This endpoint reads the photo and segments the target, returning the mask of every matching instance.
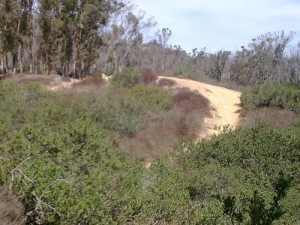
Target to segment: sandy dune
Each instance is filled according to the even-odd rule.
[[[166,77],[160,76],[157,82],[161,79],[167,79],[175,82],[176,83],[173,88],[187,88],[193,91],[197,91],[198,92],[209,100],[212,108],[211,115],[213,116],[205,118],[204,122],[204,126],[205,130],[199,134],[199,138],[203,138],[213,134],[219,133],[223,129],[217,129],[229,125],[229,127],[234,128],[238,125],[239,121],[239,116],[240,92],[235,91],[221,87],[186,79],[182,79],[171,77]]]

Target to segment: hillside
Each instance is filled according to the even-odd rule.
[[[300,220],[299,215],[299,175],[300,123],[296,120],[289,125],[275,128],[263,123],[255,124],[249,127],[240,127],[219,133],[222,129],[215,129],[226,124],[235,128],[239,121],[239,107],[239,92],[194,81],[169,77],[157,77],[150,73],[138,74],[132,70],[128,70],[123,73],[114,75],[110,84],[99,77],[89,77],[81,81],[57,76],[25,75],[17,75],[0,82],[0,176],[5,198],[1,205],[0,215],[11,215],[8,211],[17,213],[18,218],[26,217],[26,224],[215,224],[298,224]],[[273,97],[273,91],[281,90],[277,101],[269,100],[275,106],[287,106],[297,110],[299,91],[296,86],[276,86],[274,90],[268,92]],[[242,106],[257,98],[250,89],[241,93]],[[18,208],[7,207],[12,198]],[[256,106],[261,107],[259,101],[254,101],[253,110]],[[260,91],[269,90],[267,86],[262,86]],[[8,221],[14,220],[15,216],[9,216]],[[297,96],[292,99],[283,96]],[[209,138],[202,138],[217,133]],[[256,215],[258,209],[262,214]],[[281,100],[289,100],[288,104]],[[5,194],[11,192],[14,196]]]
[[[200,121],[205,123],[199,124],[202,128],[198,134],[198,139],[204,138],[216,133],[220,132],[223,126],[229,126],[230,128],[234,128],[238,125],[240,120],[239,116],[240,104],[240,92],[221,87],[200,82],[188,79],[174,78],[176,77],[159,76],[156,82],[157,86],[163,80],[168,80],[175,83],[169,86],[165,86],[166,89],[173,90],[176,94],[176,90],[187,89],[193,92],[195,91],[209,100],[210,116],[206,116],[205,118],[199,118],[199,122]],[[53,91],[64,91],[72,89],[74,84],[85,86],[85,80],[80,81],[80,80],[69,78],[65,80],[58,76],[47,76],[39,75],[38,77],[35,75],[26,75],[15,78],[19,82],[23,82],[27,81],[38,82],[45,85],[46,88]],[[203,117],[203,115],[199,112],[199,117]]]
[[[172,77],[168,77],[160,76],[157,82],[163,79],[167,79],[176,82],[172,88],[187,88],[192,91],[196,91],[203,96],[209,100],[210,104],[211,112],[211,116],[204,118],[204,125],[201,125],[205,128],[199,133],[199,138],[207,137],[213,134],[217,134],[222,126],[228,126],[235,128],[239,124],[240,96],[240,92],[234,91],[229,89],[208,84],[200,82],[187,79],[183,79]]]

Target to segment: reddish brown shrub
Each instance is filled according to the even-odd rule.
[[[152,122],[148,124],[145,128],[131,137],[125,137],[120,141],[120,146],[128,150],[131,155],[140,159],[146,162],[152,161],[154,159],[159,156],[167,154],[172,150],[172,146],[176,143],[178,137],[187,136],[196,139],[203,128],[202,124],[205,117],[209,116],[210,110],[210,105],[208,100],[197,92],[192,92],[187,89],[176,89],[174,95],[174,107],[169,111],[160,115],[151,115],[152,119]]]
[[[17,198],[10,193],[7,189],[1,186],[0,187],[0,224],[3,225],[21,225],[25,224],[24,221],[25,221],[23,215],[23,208],[22,203],[18,202]]]
[[[158,78],[151,69],[147,68],[142,68],[144,69],[140,69],[139,72],[140,72],[142,76],[141,77],[141,82],[146,85],[148,85],[155,82],[157,79]]]
[[[71,79],[68,77],[62,77],[61,80],[65,82],[71,82]]]
[[[163,78],[161,79],[160,79],[157,85],[160,87],[166,86],[167,87],[171,87],[175,85],[177,83],[174,81],[169,79]]]
[[[263,121],[275,127],[283,127],[288,125],[292,123],[296,117],[296,114],[290,110],[284,109],[277,107],[269,107],[271,108],[266,107],[262,107],[254,110],[243,112],[243,116],[244,116],[241,120],[240,125],[243,126],[251,126],[256,124],[260,121]]]
[[[33,82],[35,83],[39,83],[44,85],[48,85],[52,82],[53,82],[56,77],[57,76],[53,76],[35,75],[25,75],[23,76],[19,75],[14,77],[13,77],[12,81],[16,81],[21,84],[25,84]]]
[[[192,110],[201,109],[202,109],[205,111],[209,110],[210,103],[209,100],[197,92],[193,92],[187,89],[177,89],[174,94],[173,97],[173,99],[174,103],[181,107],[183,110],[188,112]]]
[[[96,75],[92,76],[88,76],[84,79],[77,83],[73,84],[74,87],[88,86],[91,85],[97,86],[101,86],[105,84],[106,84],[106,80],[100,75]]]

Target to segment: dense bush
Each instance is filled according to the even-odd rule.
[[[260,106],[276,106],[284,108],[289,109],[297,113],[300,113],[300,86],[296,84],[273,84],[271,85],[257,85],[246,87],[243,89],[241,97],[241,103],[244,108],[249,109],[253,109]]]
[[[139,72],[132,68],[126,68],[121,72],[117,73],[113,75],[111,80],[111,84],[117,87],[123,88],[128,87],[132,87],[138,83],[141,76],[141,75]]]
[[[141,202],[144,198],[142,190],[142,178],[144,171],[141,164],[133,160],[125,160],[124,156],[117,151],[118,143],[115,134],[103,130],[101,125],[88,109],[84,103],[78,103],[70,102],[42,89],[38,85],[32,84],[25,85],[7,84],[0,83],[1,120],[0,131],[0,153],[1,157],[0,172],[0,180],[7,186],[11,185],[14,192],[23,204],[26,217],[26,224],[102,224],[113,223],[122,224],[134,220],[135,216],[140,213]],[[151,103],[152,107],[159,103]],[[147,200],[151,199],[151,194]]]
[[[157,79],[158,78],[151,69],[147,68],[142,68],[144,69],[140,69],[141,76],[140,81],[141,83],[146,85],[153,84]]]
[[[160,183],[170,174],[160,175],[161,179],[154,181],[152,177],[158,175],[147,172],[140,162],[126,158],[119,150],[117,137],[119,132],[128,129],[121,122],[129,123],[137,119],[139,123],[145,124],[149,112],[158,113],[162,110],[168,110],[172,105],[171,95],[167,92],[153,87],[137,87],[122,90],[118,93],[99,99],[92,98],[85,102],[73,102],[41,88],[36,84],[19,85],[8,83],[0,83],[0,105],[1,109],[0,142],[0,181],[7,187],[11,185],[14,193],[23,204],[26,217],[26,224],[121,224],[132,223],[145,224],[160,221],[173,221],[175,217],[179,219],[182,209],[181,202],[176,199],[181,195],[180,190],[184,191],[184,186],[176,189],[169,190],[168,195],[164,195],[165,203],[157,201],[166,184]],[[113,127],[114,129],[106,129],[110,122],[114,123],[121,116],[120,124],[125,127]],[[175,186],[180,175],[170,183]],[[106,117],[105,123],[98,117]],[[157,212],[158,207],[161,213]],[[127,115],[122,116],[122,112]],[[185,201],[190,200],[185,197]]]
[[[120,91],[120,93],[108,95],[108,96],[101,99],[92,104],[90,108],[92,114],[101,125],[106,129],[118,132],[123,135],[132,135],[144,126],[151,121],[151,115],[156,114],[169,109],[172,105],[172,101],[170,93],[164,90],[154,87],[135,86],[131,89],[124,89]]]
[[[9,83],[0,83],[0,177],[1,185],[12,188],[13,193],[23,205],[26,224],[170,224],[227,224],[241,220],[239,215],[242,214],[243,224],[249,224],[252,214],[258,209],[276,220],[273,224],[299,224],[299,175],[300,123],[295,123],[287,128],[275,130],[263,124],[244,130],[240,129],[198,143],[188,140],[178,143],[175,148],[175,153],[170,163],[169,157],[157,159],[148,169],[140,162],[130,158],[122,152],[119,146],[119,135],[137,131],[156,115],[164,112],[172,107],[172,99],[168,92],[152,87],[143,87],[137,86],[130,89],[120,89],[118,93],[99,98],[92,96],[88,99],[71,101],[43,89],[37,84],[18,85]],[[282,192],[276,192],[281,176],[295,177],[288,186],[281,182]]]
[[[205,203],[208,199],[218,199],[218,196],[235,196],[237,203],[237,207],[243,212],[243,216],[246,220],[248,217],[250,199],[253,197],[253,191],[257,191],[268,207],[272,199],[275,194],[274,185],[280,177],[280,174],[284,174],[288,178],[293,177],[292,187],[287,193],[286,198],[279,202],[286,212],[276,224],[295,224],[299,223],[300,219],[298,212],[300,208],[298,200],[300,196],[296,191],[300,186],[299,173],[300,151],[300,127],[298,122],[286,129],[274,129],[264,124],[259,124],[253,127],[246,129],[239,129],[196,143],[190,140],[185,140],[181,142],[176,146],[175,157],[179,166],[182,167],[190,180],[190,191],[191,197],[195,200]]]

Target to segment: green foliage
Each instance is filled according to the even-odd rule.
[[[264,106],[276,106],[284,108],[289,109],[297,113],[300,113],[300,89],[299,85],[295,84],[274,84],[272,85],[258,85],[246,87],[243,89],[241,97],[241,103],[244,108],[249,109],[253,109],[257,107]]]
[[[264,124],[259,124],[250,128],[227,132],[221,135],[212,137],[210,140],[206,140],[196,143],[190,140],[184,140],[175,146],[175,159],[184,170],[185,174],[189,174],[190,186],[189,188],[192,199],[198,201],[203,201],[210,199],[219,198],[216,196],[226,196],[222,198],[226,206],[225,214],[229,216],[232,222],[240,218],[239,212],[242,212],[246,223],[249,219],[246,215],[245,206],[253,194],[253,190],[257,190],[255,207],[259,207],[260,203],[263,208],[268,211],[261,211],[261,209],[257,209],[264,217],[268,216],[271,221],[279,220],[283,223],[289,221],[299,221],[299,217],[296,212],[300,209],[294,197],[289,196],[287,189],[290,184],[298,188],[300,184],[299,175],[299,163],[300,157],[299,153],[300,145],[299,139],[300,131],[299,123],[295,122],[293,126],[283,129],[274,129]],[[289,179],[285,180],[277,177],[281,173],[295,178],[292,183]],[[234,196],[236,200],[232,199],[227,199],[227,196]],[[283,214],[285,210],[288,215]]]
[[[118,73],[114,74],[111,80],[111,84],[117,87],[123,88],[128,87],[128,88],[138,84],[141,74],[132,68],[125,68],[123,71]]]
[[[196,73],[195,69],[191,67],[181,67],[179,68],[174,68],[173,73],[176,77],[190,77],[194,74]]]
[[[224,209],[224,213],[228,215],[230,217],[232,225],[233,223],[234,225],[234,221],[241,223],[243,222],[243,216],[242,212],[238,209],[236,207],[236,199],[235,197],[227,196],[227,197],[222,199],[222,200],[224,204],[223,209]]]
[[[123,135],[132,135],[140,129],[144,127],[147,123],[151,121],[151,114],[158,113],[162,112],[169,109],[172,105],[172,101],[170,93],[164,90],[153,87],[137,86],[131,89],[124,89],[118,94],[112,94],[97,101],[91,106],[92,115],[96,117],[98,122],[106,129],[119,132]]]
[[[156,211],[156,206],[162,205],[164,212],[159,218],[160,221],[171,220],[175,217],[167,203],[172,201],[176,210],[182,210],[180,203],[176,201],[176,189],[168,198],[165,204],[153,201],[157,193],[144,189],[145,168],[137,161],[126,159],[118,150],[118,140],[114,131],[109,123],[114,120],[104,122],[100,118],[108,117],[117,119],[120,112],[125,111],[123,119],[133,123],[138,117],[138,123],[146,124],[145,115],[150,112],[157,113],[169,109],[172,105],[170,94],[166,91],[151,87],[137,87],[122,90],[120,94],[115,94],[99,99],[91,99],[86,102],[71,102],[43,89],[37,84],[18,85],[10,83],[0,83],[1,122],[0,131],[0,151],[1,155],[0,174],[1,181],[7,186],[12,186],[14,192],[23,204],[25,210],[27,224],[77,224],[81,223],[96,224],[125,224],[134,221],[144,224],[150,221]],[[117,132],[128,131],[130,127],[114,127]],[[152,208],[148,208],[148,202],[152,202]],[[150,179],[157,174],[151,172]],[[161,185],[160,181],[154,185]],[[107,130],[102,128],[112,128]]]
[[[189,203],[188,183],[184,178],[184,176],[181,171],[175,168],[171,167],[163,160],[160,160],[153,163],[151,170],[144,179],[144,186],[145,190],[148,195],[147,206],[144,213],[151,218],[151,223],[165,223],[169,224],[176,221],[184,222],[182,220],[185,213],[184,209],[188,207]]]
[[[151,168],[146,169],[142,163],[128,157],[120,151],[118,144],[120,135],[130,135],[142,128],[158,114],[164,112],[172,107],[172,99],[169,92],[153,87],[134,86],[130,89],[121,89],[116,92],[100,98],[95,97],[79,99],[75,102],[45,90],[36,84],[19,85],[10,83],[0,83],[0,182],[7,187],[11,187],[13,193],[23,205],[27,224],[198,224],[250,224],[258,211],[262,212],[257,221],[270,221],[274,224],[297,224],[300,220],[298,213],[300,209],[299,197],[300,123],[296,121],[293,125],[283,129],[273,129],[263,124],[243,130],[239,129],[196,143],[186,139],[175,146],[175,153],[170,164],[169,157],[152,162]],[[285,177],[294,177],[293,181]],[[258,190],[254,197],[254,190]]]
[[[127,90],[123,90],[125,95],[129,95],[136,99],[137,101],[141,102],[150,109],[152,109],[157,112],[161,110],[167,110],[171,108],[172,106],[172,101],[171,94],[168,92],[159,88],[153,87],[136,86],[131,89]]]

